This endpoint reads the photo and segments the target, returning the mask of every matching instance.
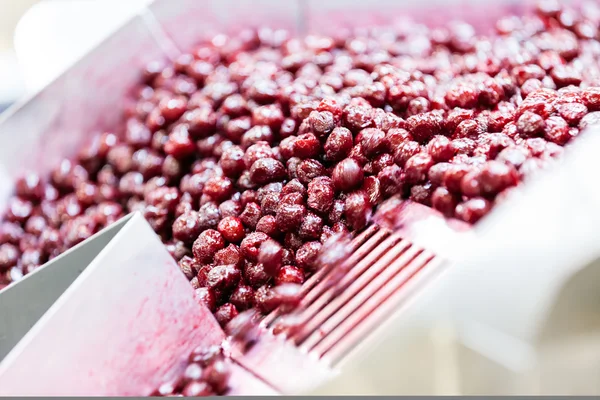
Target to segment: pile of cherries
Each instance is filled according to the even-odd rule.
[[[285,31],[268,29],[246,30],[233,37],[219,35],[169,64],[151,63],[143,73],[142,83],[124,110],[124,124],[114,133],[100,133],[73,159],[62,161],[46,178],[30,173],[19,179],[0,226],[0,288],[18,279],[130,212],[141,211],[176,260],[196,291],[197,298],[209,307],[223,326],[242,311],[256,308],[264,314],[278,306],[297,303],[300,285],[319,267],[319,252],[328,237],[357,232],[368,224],[374,208],[384,199],[397,194],[432,207],[447,216],[474,224],[521,181],[561,154],[564,146],[586,126],[600,121],[600,8],[592,3],[577,10],[546,1],[538,6],[533,16],[504,18],[497,23],[495,35],[478,36],[469,24],[455,22],[432,30],[413,22],[394,27],[355,31],[343,37],[313,35],[292,39]]]
[[[231,360],[223,354],[223,350],[221,346],[216,345],[214,346],[200,346],[193,350],[188,359],[186,367],[181,374],[173,379],[163,383],[152,394],[153,397],[182,397],[194,397],[222,395],[229,389],[229,381],[231,374]]]

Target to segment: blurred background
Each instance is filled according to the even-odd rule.
[[[118,27],[151,0],[0,0],[0,112],[19,99],[38,90],[59,74],[69,65]]]

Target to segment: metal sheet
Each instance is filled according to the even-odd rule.
[[[105,396],[148,395],[167,378],[181,372],[192,349],[197,346],[221,344],[223,332],[209,310],[195,299],[193,289],[149,225],[139,214],[135,214],[119,231],[110,242],[24,337],[0,365],[0,395],[57,396],[96,395]]]

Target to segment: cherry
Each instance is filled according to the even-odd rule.
[[[17,197],[13,197],[9,202],[7,207],[6,212],[5,218],[10,222],[20,223],[24,223],[32,214],[33,210],[33,205],[30,201],[23,200]]]
[[[279,271],[275,279],[276,284],[280,285],[288,283],[301,284],[305,281],[305,276],[301,269],[290,265],[285,265],[279,269]]]
[[[252,181],[258,184],[263,184],[275,181],[282,179],[285,175],[285,168],[281,162],[277,160],[270,158],[261,158],[253,163],[250,172],[250,177]]]
[[[517,128],[522,135],[529,137],[533,137],[543,132],[545,123],[542,117],[529,111],[525,111],[519,118],[517,122]]]
[[[483,167],[479,179],[479,185],[480,183],[482,193],[489,195],[494,195],[504,190],[509,187],[514,186],[518,183],[518,175],[516,170],[510,165],[496,161],[488,161]]]
[[[266,272],[262,264],[249,261],[247,261],[244,267],[244,271],[243,271],[246,282],[253,288],[256,289],[263,285],[269,281],[271,277]]]
[[[456,197],[447,189],[443,187],[437,187],[433,192],[431,197],[431,201],[432,205],[435,209],[439,211],[447,217],[453,217],[457,203]]]
[[[427,153],[418,153],[407,160],[404,168],[405,178],[407,182],[412,183],[418,183],[423,181],[427,178],[429,169],[433,166],[434,162],[432,156]]]
[[[293,231],[299,227],[304,217],[306,210],[303,205],[282,203],[277,209],[276,215],[276,219],[277,225],[282,231],[287,232]]]
[[[245,154],[241,147],[235,145],[226,149],[221,156],[220,160],[220,164],[224,174],[229,177],[232,178],[238,177],[245,169],[245,159],[244,161]]]
[[[223,238],[229,242],[236,243],[240,242],[245,236],[245,232],[243,224],[240,218],[234,217],[225,217],[219,222],[218,226],[218,230],[221,234]]]
[[[481,198],[474,198],[462,203],[457,205],[455,211],[455,215],[460,219],[466,222],[471,223],[475,223],[489,212],[491,208],[491,204],[488,200]]]
[[[366,193],[362,191],[357,191],[347,195],[345,202],[344,213],[347,222],[353,230],[359,230],[365,227],[369,221],[371,214],[371,206],[369,202],[369,199]]]
[[[454,151],[453,141],[450,141],[447,137],[439,135],[434,137],[430,141],[427,146],[427,150],[435,162],[445,162],[450,160],[454,155]]]
[[[320,176],[325,174],[325,169],[321,163],[313,159],[305,159],[298,164],[296,171],[297,178],[301,183],[306,185],[314,179]]]
[[[243,257],[241,254],[240,248],[234,244],[229,244],[228,246],[216,252],[213,259],[215,264],[220,265],[230,265],[243,266]]]
[[[353,146],[353,140],[352,133],[347,128],[341,127],[336,127],[328,136],[324,145],[325,158],[330,161],[339,161],[349,154]]]
[[[234,305],[230,303],[226,303],[219,307],[214,314],[217,321],[223,328],[234,318],[238,315],[237,309]]]
[[[203,372],[202,377],[214,390],[217,394],[221,394],[225,392],[228,386],[228,381],[231,374],[231,370],[229,366],[225,361],[217,360],[206,368]]]
[[[219,232],[213,229],[207,229],[200,234],[193,244],[192,251],[197,259],[202,262],[211,262],[216,252],[224,248],[225,244],[223,237]]]
[[[262,264],[264,269],[267,274],[271,276],[275,276],[278,272],[281,267],[282,263],[283,255],[283,249],[280,244],[272,240],[266,240],[261,244],[258,255],[258,262]]]
[[[415,155],[421,153],[421,147],[418,142],[412,141],[406,141],[401,143],[395,148],[394,153],[394,159],[395,163],[401,167],[403,167],[410,158]]]
[[[244,225],[249,228],[254,229],[259,220],[261,216],[261,209],[259,205],[254,202],[249,202],[245,207],[243,212],[241,213],[240,218]]]
[[[232,293],[230,297],[231,303],[235,306],[237,311],[241,311],[251,308],[254,298],[254,290],[249,286],[243,285],[239,285]]]
[[[196,397],[211,396],[214,394],[209,384],[204,382],[192,381],[185,386],[182,391],[182,395],[185,397]],[[163,396],[168,394],[161,393]]]
[[[332,180],[335,187],[338,191],[350,191],[355,188],[361,186],[364,177],[364,173],[362,168],[354,158],[347,158],[346,159],[338,163],[335,167],[332,174]]]
[[[220,265],[210,269],[206,275],[206,286],[212,289],[216,292],[230,290],[236,287],[241,277],[241,271],[234,265]]]
[[[18,260],[20,255],[17,247],[13,245],[8,243],[0,244],[0,270],[4,269],[5,270],[17,265]]]
[[[260,248],[263,242],[267,241],[269,238],[265,233],[259,232],[254,232],[247,235],[241,242],[240,249],[244,257],[248,260],[253,261],[257,261],[259,256]]]
[[[293,156],[298,157],[302,159],[309,158],[314,158],[319,154],[320,150],[320,142],[314,134],[310,133],[306,133],[298,136],[295,141],[293,145]]]
[[[39,201],[43,199],[45,194],[45,185],[39,175],[30,172],[26,174],[22,177],[17,180],[15,184],[16,192],[17,196],[26,199],[33,201]]]

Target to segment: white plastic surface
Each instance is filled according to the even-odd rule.
[[[14,45],[28,92],[34,92],[44,87],[81,57],[91,50],[123,24],[139,12],[139,11],[152,0],[46,0],[38,3],[28,10],[19,23],[15,31]]]

